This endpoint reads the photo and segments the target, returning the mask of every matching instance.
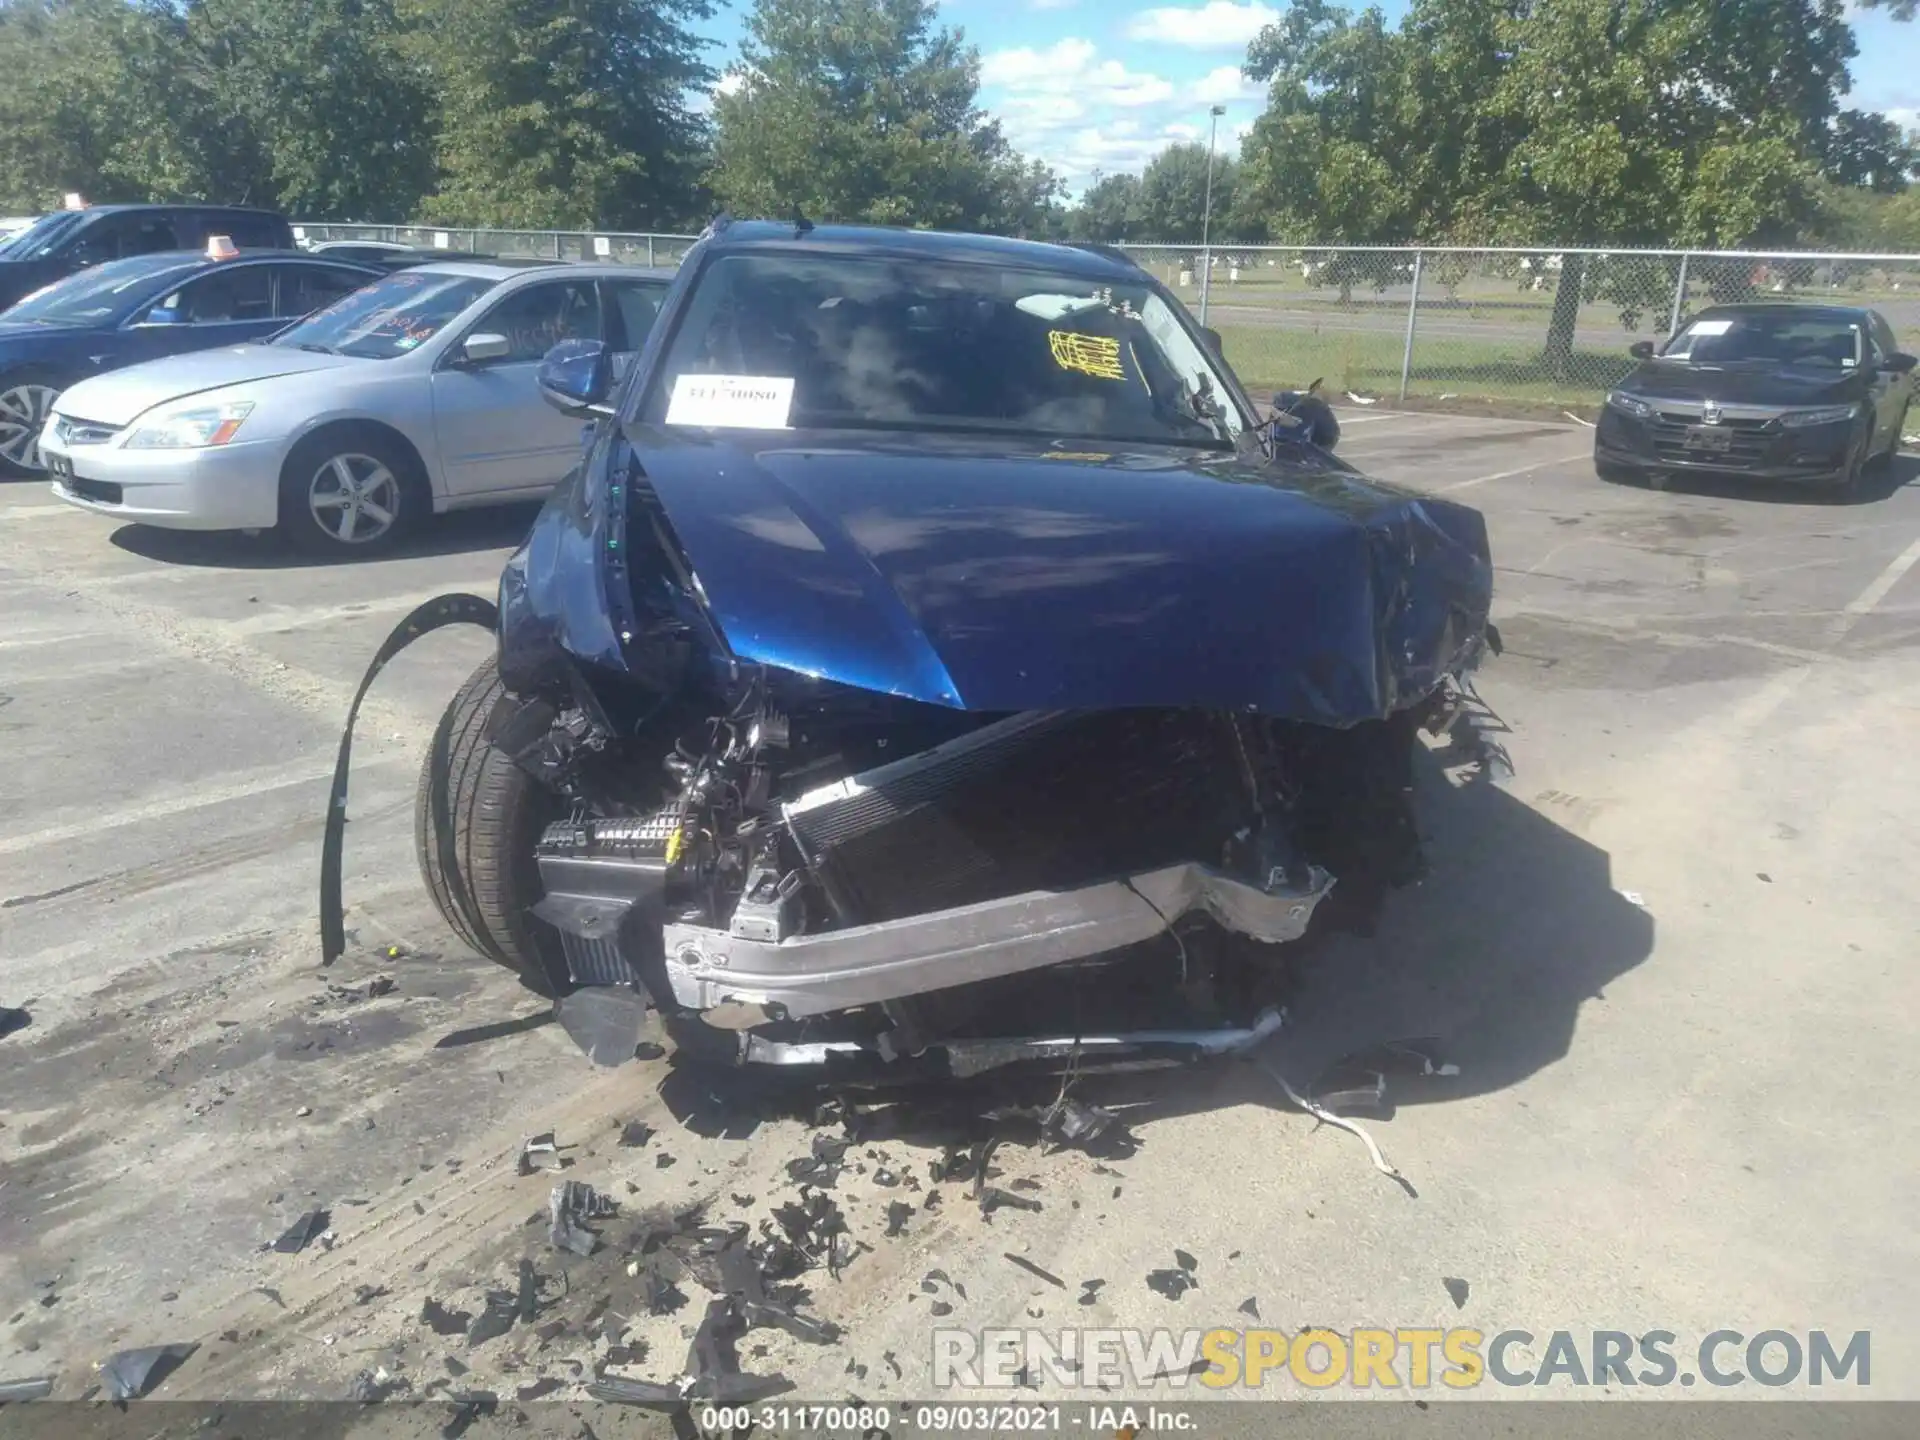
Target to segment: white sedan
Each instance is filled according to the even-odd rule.
[[[674,273],[609,264],[441,262],[405,270],[372,283],[266,340],[138,365],[73,385],[55,403],[41,446],[58,499],[117,520],[178,529],[280,530],[298,547],[314,552],[366,553],[387,545],[430,512],[542,497],[580,454],[581,425],[544,404],[534,381],[540,360],[561,340],[598,341],[617,357],[639,350]]]

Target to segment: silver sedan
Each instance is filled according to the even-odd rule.
[[[597,340],[617,357],[639,350],[674,273],[609,264],[441,262],[405,270],[369,284],[267,340],[139,365],[73,385],[56,402],[41,445],[58,499],[115,519],[182,530],[280,530],[298,547],[316,552],[366,553],[385,546],[432,512],[541,497],[563,476],[579,453],[582,427],[544,404],[534,381],[540,360],[561,340]]]

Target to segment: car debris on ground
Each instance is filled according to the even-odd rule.
[[[115,1401],[130,1401],[145,1396],[199,1349],[198,1342],[179,1342],[117,1352],[99,1363],[98,1372],[109,1399]]]
[[[317,1208],[303,1214],[284,1232],[275,1240],[262,1247],[278,1253],[291,1254],[298,1253],[326,1233],[331,1222],[330,1211]]]
[[[48,1376],[0,1382],[0,1404],[29,1401],[43,1398],[52,1393],[55,1383],[54,1377]]]

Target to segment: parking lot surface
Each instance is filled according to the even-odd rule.
[[[1341,454],[1366,472],[1481,507],[1491,528],[1504,652],[1479,677],[1513,769],[1480,776],[1435,756],[1422,775],[1431,876],[1391,901],[1377,934],[1328,940],[1304,955],[1290,1025],[1267,1053],[1297,1083],[1363,1043],[1440,1035],[1460,1077],[1370,1128],[1417,1195],[1374,1173],[1358,1140],[1294,1111],[1256,1065],[1086,1085],[1085,1097],[1124,1106],[1138,1149],[1123,1158],[1005,1148],[999,1167],[1037,1182],[1038,1213],[979,1211],[873,1183],[879,1164],[923,1178],[938,1144],[907,1127],[835,1192],[864,1250],[836,1281],[810,1273],[811,1308],[848,1332],[827,1348],[756,1330],[751,1370],[782,1370],[808,1398],[929,1394],[929,1268],[966,1286],[948,1325],[1238,1326],[1245,1299],[1279,1329],[1471,1325],[1479,1330],[1872,1331],[1872,1396],[1920,1398],[1920,1240],[1910,1218],[1920,1067],[1912,1041],[1920,847],[1909,819],[1920,784],[1920,463],[1905,455],[1873,499],[1613,488],[1593,478],[1589,431],[1570,425],[1347,410]],[[547,1176],[514,1173],[521,1138],[551,1129],[580,1177],[634,1209],[703,1200],[714,1223],[759,1219],[796,1190],[784,1173],[810,1132],[791,1118],[725,1125],[661,1089],[665,1060],[594,1071],[534,997],[445,932],[414,869],[412,787],[431,725],[490,642],[472,629],[432,635],[389,666],[362,716],[347,846],[348,956],[321,970],[314,899],[326,782],[350,693],[378,641],[412,605],[451,588],[488,594],[528,511],[453,516],[406,554],[368,564],[304,565],[263,540],[118,530],[15,483],[0,504],[0,1001],[33,1017],[0,1043],[0,1374],[52,1373],[69,1396],[108,1350],[192,1339],[203,1347],[167,1386],[169,1396],[337,1396],[373,1366],[445,1387],[450,1352],[490,1387],[577,1378],[607,1351],[582,1321],[548,1339],[522,1329],[470,1349],[419,1322],[428,1296],[470,1308],[527,1253],[578,1297],[603,1296],[653,1348],[629,1373],[668,1379],[701,1307],[649,1318],[618,1262],[544,1250]],[[261,1248],[309,1209],[328,1210],[332,1239],[290,1256]],[[1143,1282],[1181,1249],[1197,1259],[1198,1288],[1171,1302]],[[903,1193],[918,1212],[890,1239],[881,1217]],[[1003,1258],[1010,1251],[1067,1282],[1058,1290]],[[655,1128],[644,1147],[616,1144],[627,1121]],[[1457,1306],[1442,1277],[1471,1282]]]

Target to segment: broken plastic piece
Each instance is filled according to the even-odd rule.
[[[1257,1320],[1261,1318],[1257,1302],[1257,1297],[1250,1296],[1237,1307],[1240,1313],[1244,1313]]]
[[[614,1068],[634,1058],[646,1021],[648,1006],[645,996],[628,986],[604,985],[582,985],[555,1001],[554,1012],[564,1030],[594,1065]]]
[[[274,1252],[290,1254],[300,1252],[314,1239],[326,1231],[330,1222],[330,1213],[324,1209],[315,1209],[304,1214],[276,1240],[272,1243],[271,1248]]]
[[[98,1369],[109,1399],[116,1401],[129,1401],[147,1394],[199,1348],[198,1342],[183,1342],[117,1352],[100,1363]]]
[[[445,1336],[466,1334],[471,1321],[471,1315],[467,1312],[448,1309],[435,1299],[430,1297],[423,1304],[421,1320],[438,1334]]]
[[[1463,1308],[1469,1296],[1470,1286],[1467,1280],[1455,1277],[1443,1277],[1443,1285],[1458,1310]]]
[[[1264,1057],[1256,1062],[1276,1082],[1295,1105],[1321,1122],[1346,1130],[1362,1140],[1376,1169],[1398,1183],[1412,1195],[1413,1187],[1400,1172],[1387,1162],[1376,1143],[1368,1133],[1358,1125],[1335,1114],[1303,1096]]]
[[[554,1132],[546,1132],[523,1139],[517,1162],[517,1172],[523,1176],[530,1175],[539,1170],[556,1171],[564,1168],[565,1163],[559,1155]]]
[[[1178,1301],[1187,1290],[1198,1287],[1191,1270],[1181,1269],[1157,1269],[1149,1272],[1146,1281],[1148,1287],[1168,1299]]]
[[[453,1395],[454,1414],[441,1431],[442,1440],[458,1440],[472,1424],[474,1420],[484,1415],[492,1415],[497,1410],[498,1397],[490,1391],[468,1391]]]
[[[887,1226],[885,1234],[891,1238],[902,1234],[906,1222],[914,1212],[910,1204],[902,1201],[889,1202],[886,1213]]]
[[[656,1132],[653,1128],[640,1121],[630,1121],[623,1125],[619,1141],[620,1146],[627,1148],[635,1148],[644,1147]]]
[[[1459,1066],[1439,1060],[1440,1041],[1430,1038],[1388,1042],[1342,1058],[1315,1080],[1309,1092],[1316,1103],[1333,1113],[1347,1115],[1358,1113],[1390,1117],[1395,1096],[1404,1092],[1412,1081],[1454,1077],[1459,1075]]]
[[[1058,1288],[1066,1289],[1066,1285],[1063,1280],[1021,1256],[1010,1252],[1003,1252],[1003,1257],[1018,1267]]]
[[[936,1318],[943,1318],[953,1313],[954,1306],[949,1302],[937,1300],[930,1305],[931,1314]]]
[[[600,1239],[581,1222],[606,1218],[621,1210],[618,1204],[594,1188],[576,1181],[567,1181],[561,1185],[556,1185],[547,1198],[547,1213],[550,1221],[546,1236],[558,1250],[572,1250],[576,1256],[591,1256]]]
[[[530,1259],[521,1258],[518,1271],[517,1314],[519,1319],[529,1323],[536,1318],[538,1311],[538,1292],[539,1280]]]
[[[483,1310],[472,1321],[467,1332],[467,1342],[470,1349],[509,1332],[513,1325],[518,1311],[516,1295],[512,1292],[502,1290],[489,1292]]]
[[[597,1400],[665,1411],[677,1410],[686,1404],[681,1391],[677,1386],[622,1378],[601,1376],[586,1385],[587,1394]]]
[[[23,1008],[0,1006],[0,1038],[25,1028],[31,1023],[31,1014]]]
[[[1197,1271],[1197,1259],[1185,1250],[1175,1249],[1175,1255],[1176,1261],[1180,1268],[1191,1273]]]
[[[51,1393],[54,1386],[54,1378],[50,1376],[19,1380],[0,1382],[0,1404],[29,1401],[42,1398]]]
[[[1042,1203],[997,1186],[988,1186],[980,1193],[979,1202],[982,1216],[990,1216],[996,1209],[1009,1208],[1037,1212],[1043,1209]]]

